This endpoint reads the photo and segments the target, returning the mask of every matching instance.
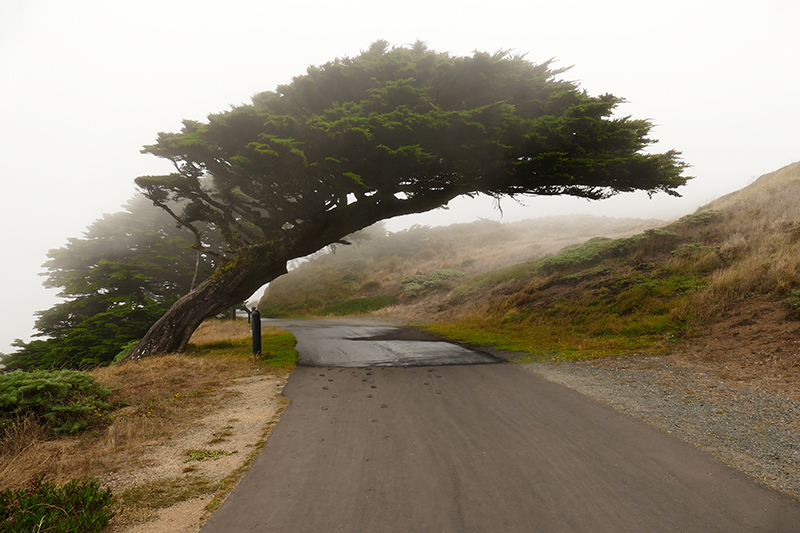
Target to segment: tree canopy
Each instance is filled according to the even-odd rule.
[[[174,162],[177,172],[170,175],[139,177],[137,183],[157,204],[169,199],[189,200],[176,217],[190,229],[198,221],[208,222],[223,235],[231,251],[280,234],[299,235],[311,226],[331,226],[343,215],[353,216],[369,206],[384,206],[378,211],[387,216],[432,209],[461,194],[516,195],[570,195],[596,199],[633,190],[672,193],[687,180],[677,153],[645,154],[641,150],[652,142],[647,136],[652,125],[647,121],[611,117],[621,99],[608,94],[592,98],[572,82],[558,79],[563,70],[551,69],[550,61],[538,65],[516,55],[475,53],[473,57],[456,57],[428,50],[423,43],[391,49],[381,40],[357,57],[338,59],[295,78],[291,84],[254,96],[251,103],[208,117],[208,122],[185,121],[181,133],[160,133],[156,143],[142,150]]]
[[[193,306],[198,316],[188,323],[171,314],[135,351],[134,358],[165,350],[182,349],[198,321],[226,306],[224,292],[240,299],[285,271],[286,261],[315,251],[377,221],[443,206],[457,196],[483,193],[494,197],[524,195],[568,195],[596,199],[634,190],[677,195],[676,189],[687,181],[678,152],[645,153],[652,124],[646,120],[612,115],[622,99],[609,94],[590,96],[548,62],[537,64],[507,52],[459,57],[430,50],[420,41],[409,47],[392,47],[380,40],[356,57],[338,59],[309,70],[276,90],[255,95],[251,103],[209,116],[206,122],[186,120],[180,133],[162,133],[142,151],[172,161],[176,171],[168,175],[139,177],[136,181],[144,194],[195,234],[195,247],[223,256],[227,262],[179,310],[185,314]],[[215,249],[202,225],[223,238],[225,245]]]
[[[193,278],[204,279],[214,271],[216,260],[192,249],[193,240],[188,232],[177,228],[173,219],[140,194],[127,203],[124,210],[101,218],[93,223],[82,238],[71,238],[66,246],[49,251],[45,286],[63,289],[59,295],[66,300],[40,313],[35,326],[39,337],[48,337],[27,343],[16,341],[19,351],[6,357],[3,362],[12,368],[82,367],[110,362],[124,345],[140,338],[177,299],[192,290]]]

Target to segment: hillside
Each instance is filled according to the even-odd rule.
[[[731,380],[756,380],[797,395],[800,369],[800,194],[800,162],[763,176],[742,190],[720,198],[678,221],[658,227],[645,221],[600,227],[597,220],[575,221],[582,231],[555,232],[568,226],[564,218],[529,221],[517,227],[485,222],[448,228],[420,228],[382,237],[362,246],[360,263],[343,251],[319,256],[273,284],[260,305],[267,314],[278,310],[306,313],[306,294],[311,314],[346,313],[368,308],[355,305],[379,294],[394,300],[380,300],[374,307],[387,306],[372,313],[403,318],[413,323],[427,323],[433,331],[465,342],[527,353],[533,358],[610,356],[636,353],[673,354],[722,368]],[[314,296],[326,290],[346,304],[318,306]],[[390,253],[385,250],[395,237],[406,244]],[[315,287],[300,282],[302,272],[315,281]],[[523,238],[521,227],[537,228]]]
[[[474,276],[554,253],[567,245],[602,235],[617,237],[627,236],[664,223],[659,220],[623,219],[587,216],[555,216],[507,224],[486,220],[443,227],[416,226],[396,233],[387,233],[382,223],[366,229],[349,239],[355,244],[326,249],[293,268],[290,273],[272,282],[259,303],[259,308],[266,317],[334,315],[337,308],[347,308],[347,301],[357,308],[357,302],[412,303],[404,295],[402,281],[410,276],[445,270],[456,270],[467,276]]]

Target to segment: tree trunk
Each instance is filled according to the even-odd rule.
[[[250,246],[239,251],[233,259],[218,268],[215,273],[178,301],[154,324],[135,348],[122,361],[135,361],[158,354],[184,351],[192,334],[203,321],[250,297],[260,287],[287,272],[286,265],[289,259],[306,256],[352,233],[381,220],[395,216],[423,212],[446,204],[453,198],[467,191],[451,188],[441,190],[436,194],[430,193],[422,200],[400,200],[392,196],[385,198],[373,198],[368,202],[359,202],[321,214],[319,218],[305,222],[300,230],[293,235],[283,234],[273,240]]]
[[[260,287],[286,272],[286,261],[281,253],[283,246],[273,243],[253,246],[239,253],[233,260],[219,268],[215,273],[178,301],[154,324],[135,348],[122,361],[135,361],[158,354],[184,351],[192,334],[205,319],[215,315],[247,299]]]

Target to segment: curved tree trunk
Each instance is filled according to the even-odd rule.
[[[301,231],[291,235],[284,234],[275,238],[240,250],[229,262],[219,267],[215,273],[178,301],[154,324],[135,348],[122,361],[135,361],[159,354],[184,351],[192,334],[204,320],[246,300],[260,287],[287,272],[286,265],[288,260],[308,255],[354,232],[381,220],[395,216],[423,212],[446,204],[453,198],[466,191],[455,188],[441,190],[438,194],[430,194],[422,201],[400,200],[391,196],[386,198],[373,198],[322,214],[318,219],[306,222]]]
[[[184,351],[192,334],[204,320],[246,300],[260,287],[286,272],[286,260],[276,254],[274,248],[282,248],[272,243],[253,246],[239,253],[232,261],[218,269],[215,273],[178,301],[154,324],[135,348],[122,361],[135,361],[158,354]]]

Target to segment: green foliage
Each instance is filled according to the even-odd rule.
[[[670,250],[678,245],[677,236],[674,232],[663,229],[651,229],[639,234],[629,237],[614,240],[602,237],[591,239],[582,244],[567,246],[556,255],[547,257],[536,264],[535,268],[541,275],[548,275],[569,270],[583,270],[593,267],[606,259],[628,255],[640,250],[650,253],[657,251]]]
[[[408,276],[401,281],[401,288],[403,296],[407,298],[415,298],[432,292],[444,290],[452,290],[456,284],[455,282],[461,278],[465,277],[464,273],[458,270],[450,269],[435,270],[429,274]]]
[[[9,489],[0,493],[0,531],[12,533],[49,532],[72,533],[96,533],[102,530],[108,523],[113,514],[110,509],[112,498],[110,489],[101,490],[99,482],[73,480],[60,487],[39,477],[33,482],[29,488],[13,491]]]
[[[112,364],[116,364],[123,360],[138,343],[140,339],[134,339],[129,342],[120,348],[120,352],[113,358]]]
[[[569,195],[597,199],[625,191],[642,190],[671,193],[686,182],[678,152],[646,155],[650,122],[612,116],[621,99],[608,94],[593,98],[572,82],[557,78],[564,70],[552,69],[549,61],[538,65],[508,52],[456,57],[430,50],[422,43],[390,49],[385,41],[378,41],[357,57],[336,59],[294,78],[291,83],[254,96],[251,103],[209,116],[206,123],[186,119],[180,133],[159,133],[156,143],[145,147],[143,151],[172,161],[179,172],[166,176],[141,176],[136,182],[151,200],[168,208],[168,201],[184,200],[180,208],[171,210],[183,224],[201,235],[200,221],[213,225],[227,243],[219,249],[238,250],[281,234],[288,244],[318,235],[323,246],[383,218],[436,208],[465,193],[480,192],[495,196],[524,194]]]
[[[111,391],[100,385],[89,375],[79,371],[60,370],[54,371],[16,372],[0,375],[0,428],[4,429],[22,418],[33,417],[41,424],[49,428],[56,434],[73,434],[87,427],[91,421],[98,419],[111,406],[104,401]]]
[[[349,315],[366,313],[397,304],[397,298],[391,295],[384,295],[380,296],[358,298],[335,304],[328,305],[323,308],[322,314],[327,315]]]
[[[703,211],[699,211],[682,217],[678,222],[694,226],[701,226],[710,224],[718,220],[724,216],[723,212],[716,210],[707,210]]]
[[[569,246],[561,250],[558,254],[546,258],[538,263],[537,268],[540,272],[546,275],[569,268],[579,268],[583,266],[587,266],[618,253],[621,242],[602,237],[598,237],[590,240],[583,244]]]
[[[12,369],[46,369],[63,367],[72,368],[84,368],[111,363],[123,347],[141,338],[149,328],[169,307],[170,302],[160,303],[149,301],[140,305],[130,303],[117,305],[95,315],[84,319],[73,326],[65,329],[55,337],[43,340],[34,340],[28,343],[17,341],[13,344],[22,349],[6,357],[5,364]]]
[[[789,308],[791,312],[795,317],[800,318],[800,290],[793,290],[789,292],[788,296],[785,301]]]
[[[60,287],[66,301],[40,313],[36,325],[40,336],[48,338],[27,343],[19,341],[15,343],[19,350],[6,358],[5,365],[19,369],[64,367],[80,368],[110,363],[125,345],[141,337],[178,297],[189,291],[197,266],[197,279],[204,279],[214,270],[215,260],[192,249],[193,238],[190,232],[176,228],[173,218],[140,195],[128,201],[124,211],[105,216],[92,224],[82,239],[70,239],[67,246],[48,252],[46,287]]]

